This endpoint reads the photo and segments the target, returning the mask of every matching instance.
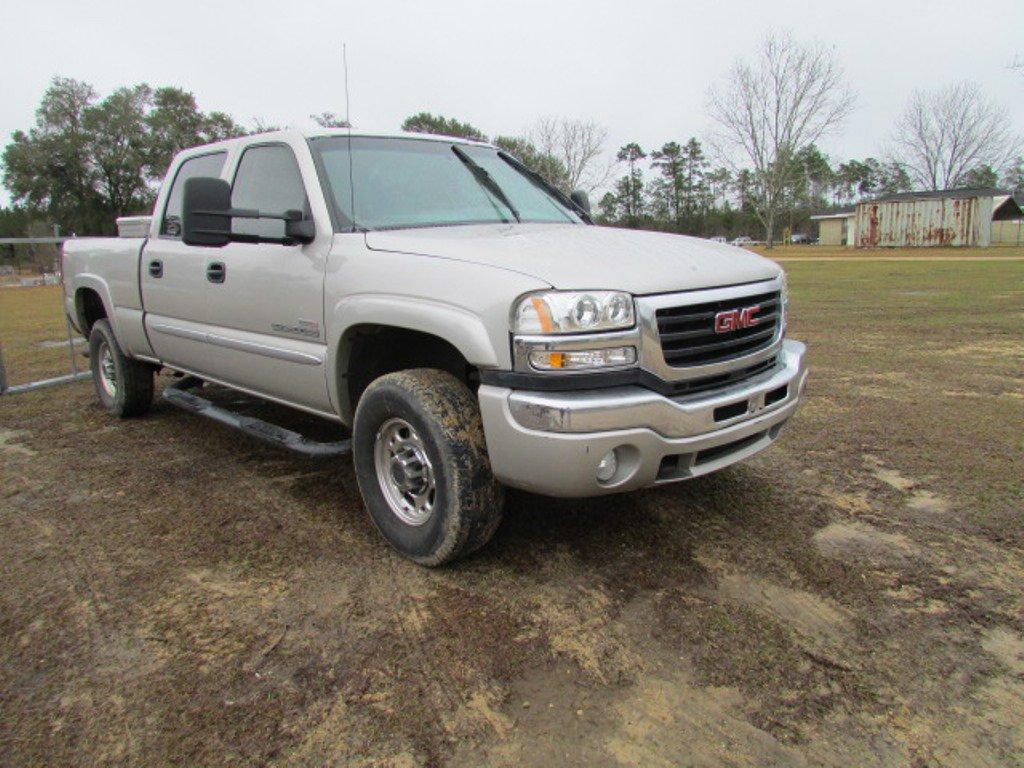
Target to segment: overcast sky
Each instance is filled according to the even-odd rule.
[[[799,1],[795,0],[730,0],[726,2],[670,2],[666,0],[525,0],[498,3],[464,0],[398,1],[222,0],[163,2],[96,0],[3,0],[0,15],[5,63],[0,104],[0,135],[5,144],[13,130],[30,128],[39,98],[55,74],[90,82],[102,95],[123,84],[177,85],[193,92],[203,110],[223,110],[245,123],[256,117],[274,124],[306,126],[309,113],[344,112],[341,44],[347,42],[353,123],[358,127],[397,129],[405,116],[424,109],[469,121],[490,135],[525,131],[539,115],[593,118],[610,129],[609,151],[631,139],[648,149],[706,131],[705,93],[769,29],[790,29],[796,38],[833,44],[859,100],[842,132],[821,142],[828,153],[838,159],[879,153],[893,118],[913,89],[975,79],[1010,111],[1024,133],[1024,77],[1006,69],[1015,56],[1024,56],[1024,3],[948,0]]]

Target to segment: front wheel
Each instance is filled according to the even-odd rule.
[[[504,501],[503,490],[491,473],[478,406],[469,388],[449,373],[431,369],[415,369],[388,374],[372,382],[359,400],[353,428],[353,456],[357,478],[364,502],[375,526],[398,552],[424,566],[438,566],[479,549],[489,540],[501,522]]]
[[[126,357],[120,348],[107,319],[95,321],[89,337],[90,363],[94,385],[99,399],[105,409],[122,418],[142,415],[148,411],[152,403],[154,386],[153,369],[148,364]]]

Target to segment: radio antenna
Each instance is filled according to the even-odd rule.
[[[349,179],[351,232],[359,231],[356,223],[353,162],[352,153],[352,129],[350,109],[347,56],[347,45],[343,43],[342,50],[344,77],[345,100],[346,108],[345,121],[347,132],[347,150],[349,166]]]
[[[344,42],[342,51],[343,57],[344,83],[345,93],[346,113],[345,120],[351,128],[350,107],[350,102],[348,76],[347,55],[347,47]]]

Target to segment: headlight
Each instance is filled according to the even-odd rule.
[[[631,294],[616,291],[558,292],[533,293],[522,298],[513,311],[513,332],[521,334],[557,334],[580,333],[629,328],[635,324],[634,304]]]
[[[784,309],[788,304],[789,296],[788,279],[787,274],[783,271],[781,275],[781,303]]]

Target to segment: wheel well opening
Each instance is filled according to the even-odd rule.
[[[385,374],[413,368],[432,368],[449,372],[475,391],[479,383],[478,372],[452,344],[437,336],[426,333],[398,327],[377,325],[361,325],[349,330],[343,341],[341,386],[348,398],[349,411],[353,413],[362,394],[372,381]]]
[[[88,338],[92,327],[96,321],[107,317],[106,310],[98,293],[91,289],[83,288],[76,293],[76,309],[80,327],[84,335]]]

